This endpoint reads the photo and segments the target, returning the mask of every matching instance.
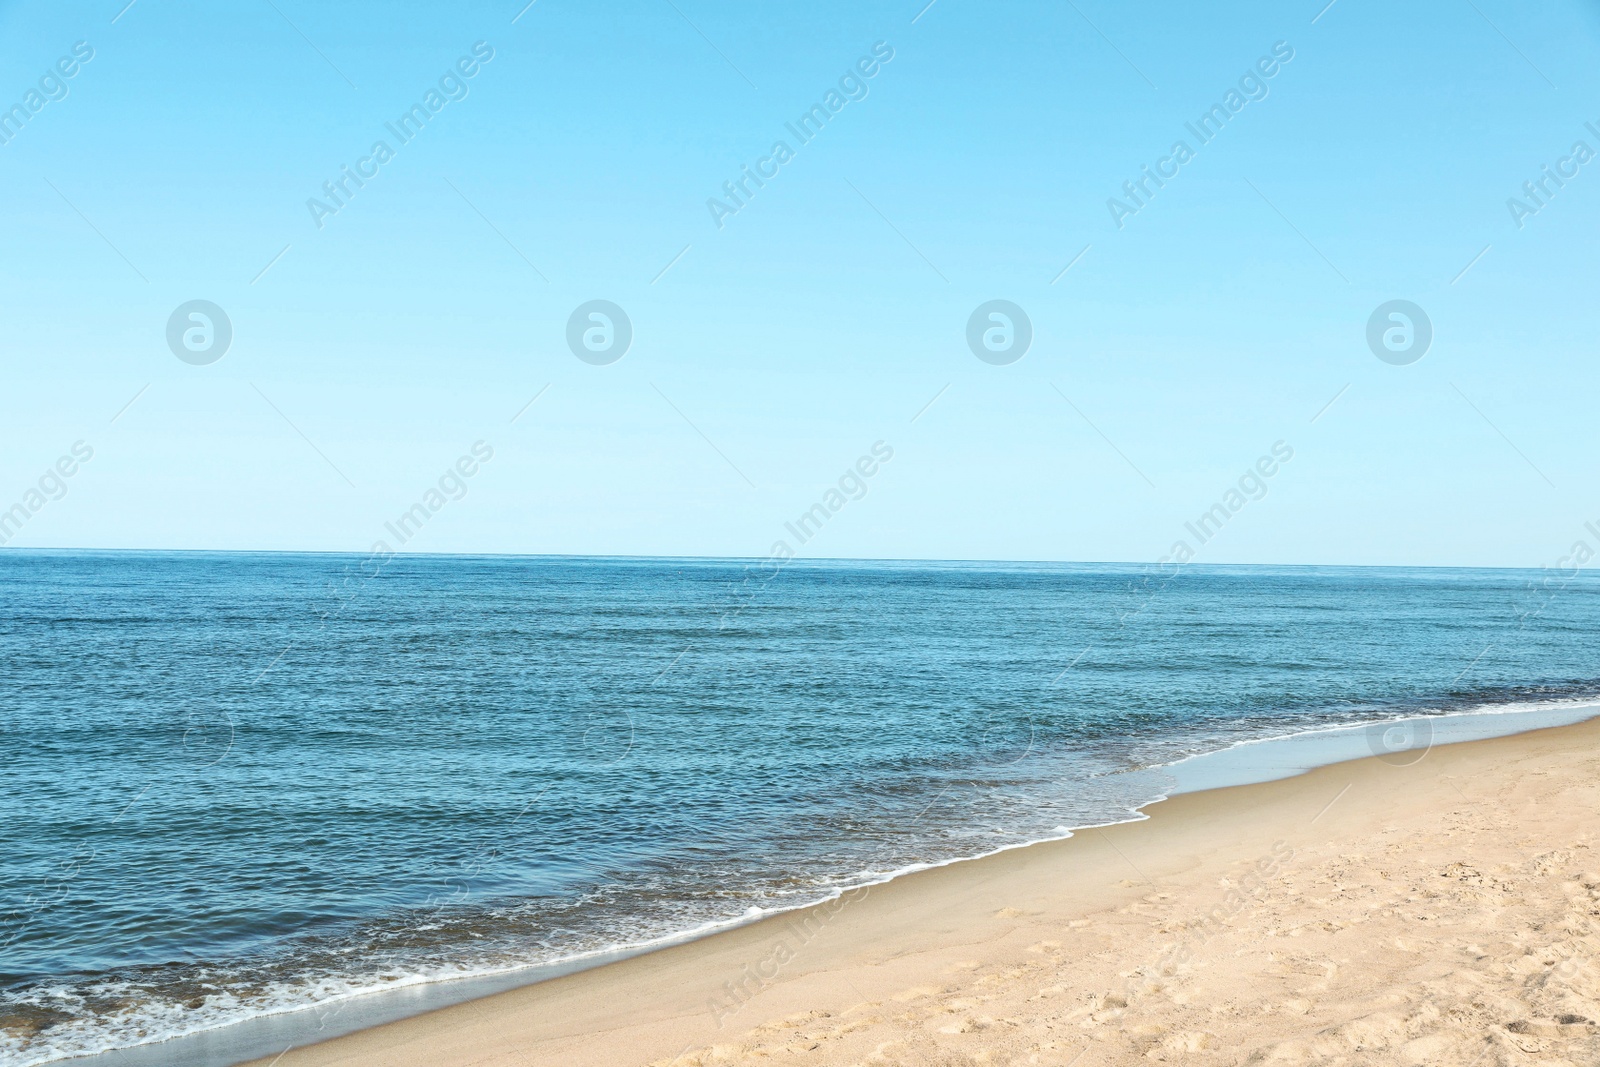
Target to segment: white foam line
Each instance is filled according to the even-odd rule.
[[[1070,839],[1079,831],[1101,829],[1149,819],[1140,809],[1129,809],[1129,818],[1074,827],[1060,827],[1054,835],[1007,844],[981,854],[907,865],[890,871],[868,875],[864,880],[840,886],[807,903],[766,908],[751,907],[746,914],[732,919],[711,921],[683,931],[634,942],[619,943],[551,959],[476,970],[465,970],[453,975],[411,975],[377,985],[360,987],[316,1000],[265,1008],[243,1017],[225,1019],[132,1044],[109,1045],[91,1050],[74,1051],[39,1064],[160,1044],[241,1024],[256,1019],[299,1013],[312,1013],[333,1005],[395,989],[492,978],[523,971],[553,970],[596,959],[596,966],[702,938],[785,914],[804,911],[827,903],[859,889],[883,885],[906,875],[977,860],[1035,845]],[[1145,806],[1169,799],[1163,794],[1147,802]],[[460,1002],[481,998],[469,997]],[[433,1010],[434,1005],[420,1010]]]
[[[776,916],[808,910],[861,889],[883,885],[910,874],[985,859],[1006,852],[1069,839],[1082,832],[1149,820],[1144,809],[1170,799],[1171,794],[1162,793],[1127,810],[1128,817],[1101,823],[1057,827],[1052,835],[1010,843],[979,854],[911,864],[890,871],[868,874],[861,880],[840,886],[807,903],[767,908],[752,907],[744,915],[732,919],[714,920],[683,931],[633,942],[619,943],[551,959],[462,972],[451,975],[413,975],[376,985],[361,987],[318,1000],[261,1010],[242,1018],[228,1019],[131,1045],[108,1046],[90,1051],[75,1051],[62,1058],[72,1058],[152,1045],[236,1025],[250,1019],[306,1012],[389,990],[497,977],[522,971],[564,968],[591,960],[613,961],[696,940]],[[1492,704],[1466,712],[1408,713],[1381,719],[1363,720],[1238,741],[1218,749],[1187,755],[1171,761],[1129,769],[1133,772],[1158,770],[1247,746],[1291,740],[1302,737],[1360,730],[1375,724],[1387,724],[1424,719],[1433,721],[1590,708],[1600,711],[1600,700],[1591,697],[1523,703]],[[1306,770],[1343,761],[1337,760],[1315,765]]]
[[[1360,719],[1258,738],[1250,738],[1232,742],[1221,748],[1186,755],[1167,762],[1146,765],[1135,770],[1154,770],[1177,766],[1188,761],[1212,756],[1247,746],[1286,741],[1309,736],[1356,731],[1375,725],[1392,725],[1397,723],[1425,720],[1431,722],[1503,715],[1530,714],[1545,711],[1575,710],[1589,706],[1600,712],[1600,701],[1593,697],[1532,703],[1513,703],[1489,705],[1471,711],[1415,710],[1382,718]]]

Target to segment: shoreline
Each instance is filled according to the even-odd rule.
[[[1195,875],[1231,877],[1253,894],[1317,847],[1363,841],[1400,806],[1430,817],[1439,805],[1470,803],[1459,785],[1503,787],[1506,764],[1529,761],[1583,765],[1589,774],[1557,776],[1546,766],[1536,776],[1594,792],[1600,761],[1600,718],[1437,748],[1417,763],[1400,767],[1376,757],[1326,765],[1290,778],[1181,794],[1148,806],[1146,818],[914,872],[836,899],[836,903],[787,912],[667,948],[365,1030],[251,1062],[251,1067],[363,1067],[368,1064],[711,1063],[769,1056],[747,1040],[783,1020],[779,1030],[862,1015],[831,1038],[844,1048],[853,1033],[883,1027],[882,1008],[966,991],[949,976],[1016,959],[1039,945],[1019,946],[1018,927],[1062,936],[1082,931],[1099,940],[1151,897],[1214,897]],[[1210,935],[1176,953],[1166,942],[1143,954],[1117,949],[1109,972],[1163,968],[1207,948]],[[1126,1011],[1131,987],[1095,993],[1099,1013]],[[1223,901],[1208,912],[1227,925],[1255,901]],[[1586,870],[1600,869],[1600,857],[1589,855]],[[729,1041],[741,1038],[739,1054],[730,1056]],[[1457,865],[1483,860],[1470,851]]]
[[[611,969],[738,935],[765,937],[761,931],[780,923],[831,921],[836,913],[905,880],[1071,842],[1100,831],[1143,826],[1174,800],[1291,781],[1347,762],[1336,758],[1301,768],[1291,763],[1275,768],[1254,766],[1259,777],[1225,785],[1184,784],[1180,774],[1174,792],[1130,811],[1126,820],[1074,828],[1060,836],[1007,845],[982,855],[915,865],[839,891],[822,900],[757,916],[716,923],[627,947],[598,950],[550,963],[511,968],[491,974],[425,982],[387,992],[351,994],[312,1008],[297,1008],[170,1039],[98,1054],[52,1061],[67,1064],[115,1063],[130,1065],[179,1062],[212,1065],[271,1062],[261,1049],[275,1046],[274,1057],[291,1048],[296,1051],[281,1061],[287,1067],[299,1061],[301,1050],[313,1048],[308,1039],[334,1045],[411,1022]],[[1363,726],[1322,727],[1268,739],[1241,741],[1221,750],[1181,759],[1152,771],[1169,771],[1181,765],[1199,766],[1240,753],[1339,738],[1353,740],[1379,726],[1409,722],[1453,722],[1486,727],[1496,740],[1513,740],[1550,727],[1528,723],[1530,719],[1553,715],[1593,721],[1600,708],[1593,703],[1552,701],[1534,708],[1508,706],[1426,717],[1400,716]],[[1451,747],[1483,741],[1443,736],[1430,746]],[[767,959],[763,968],[780,973],[790,961]],[[1494,728],[1506,729],[1508,715],[1519,727],[1516,732],[1493,734]],[[314,1015],[319,1027],[308,1026]]]

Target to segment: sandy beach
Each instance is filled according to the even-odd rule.
[[[906,876],[825,906],[287,1052],[276,1067],[623,1065],[702,1067],[724,1064],[1126,1064],[1156,1062],[1235,1064],[1574,1065],[1600,1063],[1600,853],[1593,847],[1600,796],[1600,720],[1505,738],[1438,747],[1409,767],[1374,758],[1328,766],[1292,779],[1184,795],[1149,807],[1149,819]]]

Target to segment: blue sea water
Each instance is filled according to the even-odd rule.
[[[161,1039],[349,994],[566,959],[799,904],[895,872],[1122,819],[1166,789],[1163,767],[1186,756],[1338,724],[1592,699],[1600,694],[1600,584],[1586,578],[1535,589],[1544,576],[1523,571],[1192,567],[1175,577],[1137,566],[795,561],[774,575],[741,561],[492,557],[399,557],[380,569],[340,554],[5,552],[0,564],[0,1063],[25,1064]]]

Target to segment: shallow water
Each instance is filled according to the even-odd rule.
[[[1600,585],[1580,578],[1551,597],[1529,591],[1538,574],[1518,571],[1193,567],[1173,581],[1139,567],[977,564],[793,563],[769,581],[735,561],[402,557],[371,576],[360,557],[305,555],[0,552],[0,676],[6,696],[0,730],[0,1062],[22,1064],[157,1039],[368,990],[515,968],[643,942],[809,900],[910,865],[948,860],[1116,819],[1176,786],[1174,760],[1263,738],[1409,715],[1579,702],[1600,695]],[[1395,739],[1385,726],[1345,745],[1383,752]]]

